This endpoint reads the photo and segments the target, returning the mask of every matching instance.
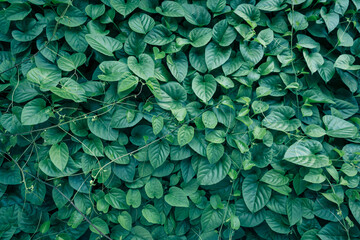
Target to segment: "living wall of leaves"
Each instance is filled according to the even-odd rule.
[[[360,47],[359,0],[184,0],[170,1],[148,0],[9,0],[0,2],[0,239],[55,239],[59,240],[82,239],[207,239],[299,239],[344,240],[360,238],[360,134],[359,93]]]

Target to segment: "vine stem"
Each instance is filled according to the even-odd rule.
[[[54,189],[60,193],[76,210],[76,211],[80,213],[89,224],[102,236],[109,240],[113,240],[113,239],[105,234],[94,225],[85,215],[78,207],[77,208],[73,201],[69,199],[66,195],[59,190],[56,186],[49,183],[35,176],[28,172],[24,172],[28,175],[40,182]]]

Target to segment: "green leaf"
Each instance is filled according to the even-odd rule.
[[[208,74],[204,76],[198,75],[193,79],[192,84],[192,89],[197,97],[199,98],[206,103],[211,99],[214,94],[216,90],[217,83],[215,79],[212,75]]]
[[[190,31],[189,36],[190,43],[192,46],[197,48],[205,46],[211,40],[212,36],[212,29],[208,28],[195,28]]]
[[[167,17],[182,17],[184,16],[184,12],[182,7],[179,3],[171,1],[165,1],[161,3],[161,7],[156,7],[156,12],[157,12]]]
[[[360,65],[353,65],[353,64],[355,61],[355,57],[351,55],[347,54],[341,54],[336,60],[333,67],[338,68],[345,70],[360,70]]]
[[[97,230],[91,225],[90,225],[89,229],[93,232],[100,235],[101,234],[97,231],[99,230],[100,231],[104,234],[108,234],[109,232],[109,228],[106,222],[100,218],[98,217],[97,217],[90,220],[91,222],[98,230]]]
[[[171,56],[172,55],[168,55],[166,59],[167,65],[171,73],[175,78],[177,81],[182,82],[185,78],[187,74],[188,70],[188,60],[185,54],[181,52],[180,52],[176,54]]]
[[[224,217],[224,210],[222,209],[216,209],[216,210],[211,207],[211,205],[208,205],[204,210],[201,216],[201,226],[204,231],[210,231],[215,229],[221,225]]]
[[[307,128],[304,129],[304,133],[309,136],[311,137],[315,137],[316,138],[321,137],[325,135],[326,135],[326,131],[321,127],[317,125],[313,124],[311,124],[305,127]]]
[[[170,153],[170,148],[169,144],[165,141],[160,140],[150,145],[149,144],[148,150],[149,158],[151,165],[155,168],[157,168],[161,166],[166,160]]]
[[[271,169],[264,174],[260,180],[261,181],[270,185],[277,186],[281,186],[289,183],[290,179],[280,172],[276,170],[272,169]]]
[[[330,115],[324,115],[322,119],[324,123],[327,135],[332,137],[339,138],[351,138],[355,136],[357,134],[358,130],[356,126],[349,122],[334,116]]]
[[[261,21],[260,20],[260,13],[259,9],[255,6],[250,4],[239,4],[234,11],[235,14],[239,16],[243,19],[253,28],[254,28],[257,26],[257,22]]]
[[[321,154],[317,154],[323,150],[323,148],[320,142],[313,140],[300,140],[289,147],[284,156],[284,160],[288,161],[294,164],[312,168],[319,168],[324,167],[330,165],[328,156]]]
[[[265,127],[276,130],[280,131],[284,131],[288,132],[293,131],[299,128],[301,124],[300,120],[296,119],[290,119],[295,115],[295,111],[291,108],[287,106],[279,106],[281,107],[274,108],[270,113],[270,114],[265,117],[262,123]]]
[[[69,99],[74,101],[77,102],[84,102],[87,100],[86,97],[86,93],[83,87],[71,78],[62,78],[60,81],[61,88],[55,87],[50,87],[49,90],[58,96],[65,99]]]
[[[145,188],[146,195],[150,198],[155,198],[160,199],[163,195],[163,188],[161,182],[156,178],[152,178],[146,183]]]
[[[226,47],[233,43],[234,40],[236,39],[237,33],[233,27],[228,24],[227,20],[223,19],[225,20],[220,21],[214,25],[213,29],[212,30],[212,37],[214,41],[218,44],[223,47]]]
[[[61,78],[61,72],[47,69],[35,68],[33,68],[28,72],[26,76],[29,81],[40,85],[40,89],[42,90],[46,90],[51,87],[55,87],[59,82]]]
[[[209,163],[209,162],[206,158],[202,158],[200,162],[198,167],[197,178],[201,186],[202,185],[212,185],[217,183],[224,179],[230,169],[231,163],[230,157],[225,154],[224,155],[219,161],[214,164]]]
[[[333,12],[327,13],[326,12],[326,8],[324,7],[322,8],[321,9],[320,14],[325,23],[326,26],[328,30],[328,33],[332,32],[338,25],[339,23],[339,16],[338,14]]]
[[[105,13],[105,5],[103,4],[93,5],[95,4],[91,4],[87,6],[86,5],[85,11],[87,14],[89,16],[94,20],[98,18]]]
[[[221,12],[225,8],[226,4],[226,0],[207,0],[206,4],[209,9],[214,13]]]
[[[211,163],[209,164],[214,164],[220,160],[224,153],[224,148],[222,144],[213,143],[209,143],[206,149],[206,153],[208,160]]]
[[[211,71],[221,66],[229,59],[231,52],[231,48],[229,47],[222,47],[217,44],[213,42],[211,42],[206,46],[205,51],[205,59],[206,65],[209,71]]]
[[[12,3],[7,9],[6,7],[5,13],[6,19],[10,21],[20,21],[24,19],[31,11],[32,10],[30,5],[27,3]]]
[[[295,11],[293,12],[291,11],[288,15],[288,20],[293,28],[297,31],[303,30],[307,28],[308,28],[308,22],[306,16],[302,14],[299,12]]]
[[[194,136],[194,128],[190,126],[184,125],[180,127],[178,131],[177,137],[179,144],[181,147],[186,145],[187,144],[191,142]]]
[[[133,31],[140,34],[147,34],[155,25],[155,21],[153,18],[146,14],[142,13],[136,13],[132,15],[129,20],[129,26],[131,29]]]
[[[114,56],[113,52],[120,50],[123,46],[121,42],[116,39],[106,36],[98,34],[86,34],[85,37],[86,40],[91,47],[97,51],[107,56]]]
[[[318,71],[320,67],[324,64],[324,60],[321,54],[319,53],[308,53],[306,49],[305,51],[304,49],[303,54],[308,67],[310,70],[312,74],[313,74]]]
[[[318,72],[323,80],[327,83],[332,79],[335,73],[335,70],[334,65],[331,61],[325,60],[324,59],[324,64],[319,67]]]
[[[126,211],[122,211],[118,217],[118,221],[123,228],[129,231],[131,230],[132,226],[132,218],[130,214]]]
[[[202,121],[205,127],[207,128],[214,129],[218,123],[217,117],[216,117],[215,113],[214,113],[211,111],[207,111],[202,114]]]
[[[161,25],[156,25],[156,26],[152,28],[152,30],[147,33],[144,39],[144,42],[148,44],[158,46],[162,46],[172,42],[175,38],[175,34],[174,36],[170,30],[169,30],[164,26],[160,24]]]
[[[259,10],[268,11],[270,12],[284,10],[282,9],[286,8],[286,4],[282,4],[284,3],[284,0],[261,0],[256,6]]]
[[[104,114],[99,116],[100,117],[93,115],[95,116],[90,115],[87,119],[87,123],[90,130],[93,134],[102,139],[110,141],[114,141],[118,138],[119,134],[118,130],[111,128],[110,125],[112,118],[110,114]]]
[[[322,228],[321,228],[317,235],[321,240],[333,240],[335,239],[344,240],[348,239],[347,233],[346,232],[340,224],[341,223],[334,223],[332,222],[327,224]]]
[[[86,61],[86,55],[82,53],[76,53],[72,55],[64,57],[64,56],[60,58],[57,62],[58,65],[61,70],[66,71],[71,71],[76,70],[79,66],[83,65]]]
[[[167,203],[171,206],[178,207],[189,207],[189,202],[185,193],[184,190],[181,189],[177,187],[171,187],[168,194],[166,194],[164,198],[166,202]]]
[[[65,168],[68,162],[69,156],[69,150],[67,145],[63,142],[62,143],[53,145],[52,146],[49,151],[50,158],[52,162],[59,170],[63,171]]]
[[[274,39],[274,32],[269,28],[267,29],[263,29],[265,30],[260,31],[256,39],[257,43],[258,42],[265,47],[271,43]]]
[[[182,4],[182,5],[184,12],[184,16],[186,20],[187,21],[191,24],[195,25],[196,26],[205,26],[209,24],[211,20],[211,16],[207,10],[206,9],[206,8],[199,5],[187,4]]]
[[[65,14],[65,16],[61,17],[55,17],[55,20],[64,25],[68,27],[77,27],[85,23],[87,19],[87,18],[83,11],[74,6],[72,6],[60,5],[57,9],[57,13],[61,16],[64,12]]]
[[[264,54],[264,50],[262,45],[254,41],[251,41],[249,44],[245,42],[240,44],[240,51],[244,59],[245,60],[249,62],[253,65],[255,65],[262,59]]]
[[[131,56],[128,57],[128,66],[132,72],[133,72],[139,77],[145,80],[147,80],[149,78],[154,76],[155,66],[153,59],[147,54],[141,54],[140,56],[139,54],[138,61],[135,57]]]
[[[162,116],[153,116],[151,121],[152,123],[153,131],[155,135],[159,134],[163,128],[164,126],[164,120]]]
[[[140,0],[126,0],[128,1],[122,0],[110,0],[110,3],[113,8],[118,12],[125,17],[131,13],[139,6],[140,2]]]
[[[264,183],[260,182],[259,181],[256,175],[248,175],[245,179],[242,186],[242,195],[243,193],[245,203],[248,209],[253,213],[257,212],[263,208],[267,203],[269,200],[271,196],[271,189],[267,187]]]
[[[42,123],[48,120],[50,116],[51,109],[50,107],[46,107],[46,103],[43,99],[37,98],[27,103],[24,107],[21,114],[21,123],[24,125],[35,125],[41,123]]]
[[[128,164],[130,163],[130,159],[128,155],[128,153],[125,147],[120,145],[114,144],[113,144],[105,147],[105,155],[112,161],[113,161],[118,164]]]
[[[149,204],[147,204],[142,210],[142,214],[145,219],[150,223],[157,224],[161,224],[161,216],[158,210],[153,206]]]

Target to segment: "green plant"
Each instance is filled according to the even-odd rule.
[[[359,0],[191,0],[164,1],[152,0],[27,0],[0,1],[0,94],[0,239],[296,239],[360,239],[360,202],[359,171],[360,149],[359,78],[360,74]]]

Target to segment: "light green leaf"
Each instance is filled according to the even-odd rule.
[[[160,224],[161,222],[161,216],[157,208],[156,209],[153,205],[147,204],[142,210],[142,215],[149,223],[156,224]]]
[[[171,73],[175,78],[178,82],[182,82],[185,78],[187,74],[188,70],[188,60],[186,56],[183,52],[180,52],[174,55],[167,55],[166,61],[167,63],[167,65]]]
[[[67,164],[69,157],[69,150],[67,146],[64,142],[59,143],[61,144],[53,144],[49,151],[50,159],[55,166],[61,171],[63,171],[65,168]]]
[[[217,83],[214,77],[210,74],[206,74],[205,76],[198,75],[193,79],[192,84],[192,89],[197,97],[199,98],[206,103],[211,99],[215,92],[216,91]]]
[[[268,128],[280,131],[287,131],[285,132],[293,131],[299,128],[301,124],[300,120],[298,119],[290,119],[295,115],[295,111],[291,108],[287,106],[282,106],[275,108],[271,111],[269,115],[266,116],[262,122],[263,126],[267,127]]]
[[[91,224],[89,227],[89,228],[92,232],[100,235],[101,234],[97,231],[99,230],[100,231],[104,234],[108,234],[109,232],[109,228],[106,222],[100,218],[98,217],[97,217],[90,220],[91,222],[98,230],[96,230]]]
[[[324,61],[323,56],[319,53],[311,53],[309,54],[307,50],[304,50],[303,53],[304,57],[308,67],[313,75],[317,70],[319,70],[324,63]]]
[[[214,164],[220,160],[224,153],[224,148],[222,144],[213,143],[209,143],[206,149],[207,158],[210,163],[210,164]]]
[[[145,184],[145,188],[144,188],[146,193],[149,198],[155,198],[160,199],[163,195],[163,188],[161,182],[156,178],[152,178]]]
[[[129,26],[131,29],[133,31],[140,34],[147,34],[155,25],[155,21],[153,18],[146,14],[142,13],[136,13],[132,15],[129,20]]]
[[[37,98],[27,103],[24,107],[21,114],[21,123],[24,125],[34,125],[45,122],[49,119],[51,111],[51,107],[46,107],[46,103],[43,99]]]
[[[114,52],[121,49],[123,45],[122,44],[121,42],[116,39],[106,36],[98,34],[86,34],[85,37],[86,40],[91,47],[97,51],[107,56],[114,56],[113,53]]]
[[[57,62],[58,65],[61,70],[66,71],[71,71],[76,69],[80,66],[84,64],[86,61],[86,55],[82,53],[76,53],[70,56],[64,56],[60,58]]]
[[[178,207],[189,207],[189,201],[184,190],[177,187],[171,187],[168,194],[166,194],[164,198],[167,203],[171,206]]]
[[[323,148],[320,142],[313,140],[300,140],[289,147],[286,152],[284,156],[284,160],[299,165],[312,168],[319,168],[331,165],[330,164],[329,157],[320,153],[323,149]]]
[[[155,71],[155,65],[153,59],[147,54],[143,54],[139,55],[138,60],[133,56],[129,56],[128,59],[128,66],[131,70],[133,72],[139,77],[145,80],[146,80],[151,77],[154,77]]]
[[[149,145],[148,150],[149,159],[151,164],[154,168],[157,168],[161,166],[166,160],[170,153],[170,147],[168,143],[165,141],[161,140]]]
[[[56,87],[50,87],[49,90],[58,96],[65,99],[69,99],[74,101],[77,102],[84,102],[87,100],[86,95],[86,93],[83,87],[78,83],[74,80],[70,78],[62,78],[60,81],[60,88]]]
[[[291,11],[288,15],[288,20],[293,28],[297,31],[303,30],[307,28],[308,28],[308,22],[306,16],[302,14],[299,12],[295,11],[293,12]]]
[[[211,42],[206,46],[205,51],[205,59],[206,65],[209,71],[211,71],[221,66],[229,59],[231,52],[231,48],[229,47],[222,47],[217,44],[213,42]]]
[[[353,64],[355,61],[355,57],[351,55],[347,54],[341,54],[336,60],[333,67],[338,68],[345,70],[360,70],[360,65],[353,65]]]
[[[329,136],[337,138],[351,138],[355,136],[357,134],[358,130],[356,126],[349,122],[334,116],[329,115],[325,115],[322,119],[324,123],[326,130],[326,134]]]
[[[211,16],[209,12],[207,11],[205,7],[199,5],[189,4],[185,3],[187,4],[182,4],[182,5],[184,12],[184,16],[186,20],[187,21],[192,24],[196,26],[205,26],[209,24],[211,20]]]
[[[139,5],[140,4],[140,0],[110,0],[110,3],[113,8],[118,12],[125,17],[135,10]]]
[[[190,126],[184,125],[180,127],[178,131],[177,138],[180,146],[183,146],[189,143],[190,143],[194,136],[194,128]]]
[[[254,28],[257,26],[257,22],[261,21],[260,20],[260,13],[259,9],[255,6],[250,4],[241,4],[237,6],[237,7],[234,11],[234,13],[242,18],[253,28]]]

